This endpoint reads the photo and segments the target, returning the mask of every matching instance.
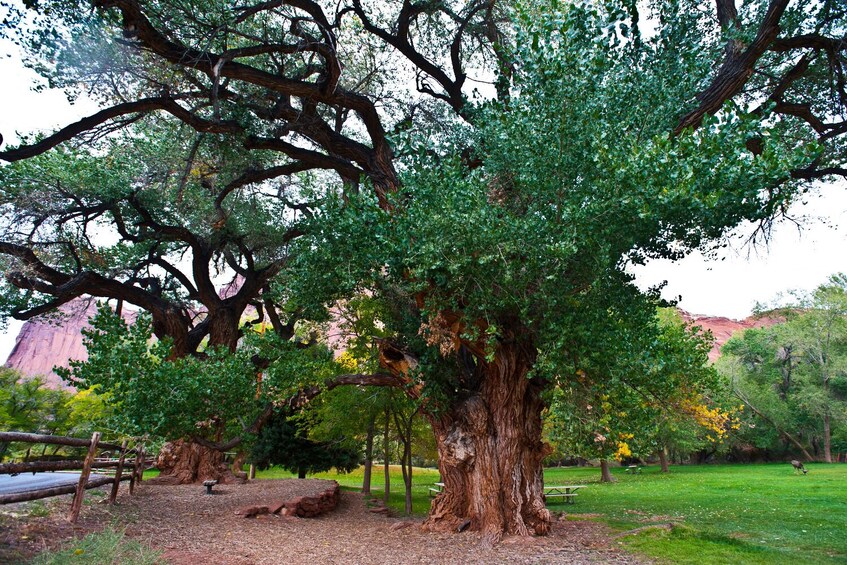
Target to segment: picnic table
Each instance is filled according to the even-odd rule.
[[[567,503],[575,503],[575,498],[577,495],[576,491],[582,488],[585,488],[585,485],[553,485],[544,487],[544,492],[545,498],[554,497],[560,497]]]
[[[434,497],[441,493],[444,488],[444,482],[435,482],[432,487],[429,488],[429,496]]]
[[[630,465],[626,467],[626,472],[629,474],[640,474],[642,470],[642,467],[638,465]]]

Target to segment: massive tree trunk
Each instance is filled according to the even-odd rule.
[[[234,475],[230,467],[224,462],[224,453],[187,440],[179,440],[167,443],[161,448],[157,461],[157,466],[160,471],[160,480],[174,484],[185,484],[198,483],[207,480],[216,480],[220,483],[241,483],[245,481],[245,477]]]
[[[544,534],[548,532],[551,518],[543,496],[543,476],[542,459],[552,451],[541,439],[542,426],[541,413],[544,406],[540,396],[543,386],[539,380],[526,378],[536,358],[535,348],[528,342],[519,342],[521,332],[514,332],[514,337],[504,338],[497,346],[493,363],[480,362],[464,380],[469,393],[444,413],[429,416],[436,438],[439,454],[439,467],[445,490],[434,499],[425,527],[437,531],[460,531],[466,528],[483,532],[488,543],[497,542],[504,534],[523,535]]]
[[[158,309],[149,309],[152,315],[152,330],[158,339],[170,338],[172,342],[170,357],[172,359],[185,357],[191,353],[193,344],[189,334],[190,323],[182,312],[174,306],[166,306]]]
[[[227,305],[223,305],[209,310],[209,347],[224,347],[229,348],[232,352],[236,350],[240,336],[239,325],[242,311]]]

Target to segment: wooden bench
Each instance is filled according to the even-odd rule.
[[[433,486],[428,489],[430,498],[432,498],[443,492],[444,487],[444,483],[437,482],[433,484]]]
[[[575,497],[579,495],[575,491],[585,487],[585,485],[556,485],[545,487],[544,492],[545,499],[559,497],[563,499],[565,503],[569,503],[571,504],[575,503]]]

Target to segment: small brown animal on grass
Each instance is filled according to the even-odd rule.
[[[803,463],[797,460],[792,460],[791,463],[795,470],[796,471],[802,471],[804,475],[807,474],[808,470],[804,467]]]

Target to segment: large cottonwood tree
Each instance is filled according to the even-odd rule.
[[[298,234],[296,224],[303,197],[302,187],[289,183],[267,185],[268,177],[302,170],[298,165],[271,166],[261,171],[262,156],[217,145],[212,138],[165,123],[148,120],[135,123],[132,128],[83,148],[62,148],[0,169],[0,198],[6,204],[0,236],[4,274],[2,300],[4,313],[23,320],[50,313],[68,302],[89,297],[111,300],[114,307],[143,309],[151,315],[155,336],[168,341],[170,357],[205,356],[209,348],[236,349],[244,324],[270,324],[284,338],[292,337],[297,312],[286,311],[280,294],[270,288],[287,259],[286,243]],[[197,445],[181,444],[167,472],[190,481],[202,476],[223,480],[214,469],[224,469],[221,453]]]
[[[33,158],[66,141],[117,128],[142,116],[178,122],[223,144],[263,155],[258,166],[244,168],[267,180],[297,171],[331,171],[337,180],[319,177],[328,200],[296,253],[302,272],[300,301],[314,305],[363,288],[395,304],[394,339],[382,341],[382,361],[424,405],[438,438],[445,492],[435,500],[429,526],[450,529],[466,522],[488,535],[546,533],[550,519],[542,500],[541,392],[579,368],[583,358],[602,354],[604,343],[627,343],[620,319],[641,320],[638,332],[651,332],[653,305],[631,285],[623,269],[651,257],[681,257],[691,249],[708,247],[744,219],[767,224],[782,213],[806,181],[846,173],[840,135],[845,131],[844,8],[835,0],[809,5],[780,0],[735,3],[717,0],[715,12],[696,2],[652,2],[649,13],[640,14],[635,3],[496,2],[492,0],[419,2],[276,0],[239,5],[209,1],[191,5],[133,0],[95,0],[93,13],[86,2],[37,3],[37,23],[23,28],[13,16],[3,30],[24,40],[37,61],[59,60],[57,65],[37,65],[57,86],[89,86],[105,109],[40,140],[0,152],[7,162]],[[655,30],[642,34],[638,24],[648,17]],[[490,94],[479,94],[474,86],[491,82]]]

